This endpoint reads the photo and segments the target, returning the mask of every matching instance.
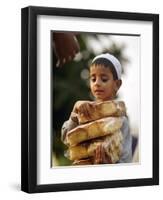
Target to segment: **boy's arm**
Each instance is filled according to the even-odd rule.
[[[64,142],[65,141],[67,132],[76,127],[79,125],[78,114],[78,112],[83,112],[85,111],[89,113],[90,112],[89,107],[90,101],[77,101],[74,105],[74,106],[68,121],[65,122],[62,127],[61,134],[61,140]]]
[[[117,162],[120,163],[127,163],[132,162],[132,137],[130,133],[129,125],[127,117],[123,117],[123,125],[121,129],[121,131],[123,136],[122,149],[122,153],[119,161]]]
[[[67,133],[67,132],[71,130],[79,125],[78,120],[74,113],[71,113],[71,115],[69,119],[70,120],[65,121],[62,127],[61,132],[61,139],[64,143]]]

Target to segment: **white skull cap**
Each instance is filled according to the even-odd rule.
[[[101,54],[95,57],[92,61],[92,63],[99,58],[105,58],[109,60],[113,65],[114,66],[117,73],[118,79],[121,79],[122,69],[122,67],[118,59],[114,56],[108,53],[104,53],[106,54]]]

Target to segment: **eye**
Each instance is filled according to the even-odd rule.
[[[107,77],[103,77],[101,78],[102,82],[106,82],[110,79]]]
[[[91,82],[95,82],[96,80],[96,78],[95,77],[91,77],[90,81],[91,79]]]

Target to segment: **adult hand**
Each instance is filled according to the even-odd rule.
[[[54,33],[53,35],[53,39],[55,48],[55,52],[58,60],[57,62],[57,66],[62,66],[66,63],[72,60],[79,51],[80,50],[78,42],[75,35],[72,33]]]

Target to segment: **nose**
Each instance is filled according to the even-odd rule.
[[[100,86],[101,85],[101,81],[100,78],[97,78],[95,84],[94,82],[95,86]]]

